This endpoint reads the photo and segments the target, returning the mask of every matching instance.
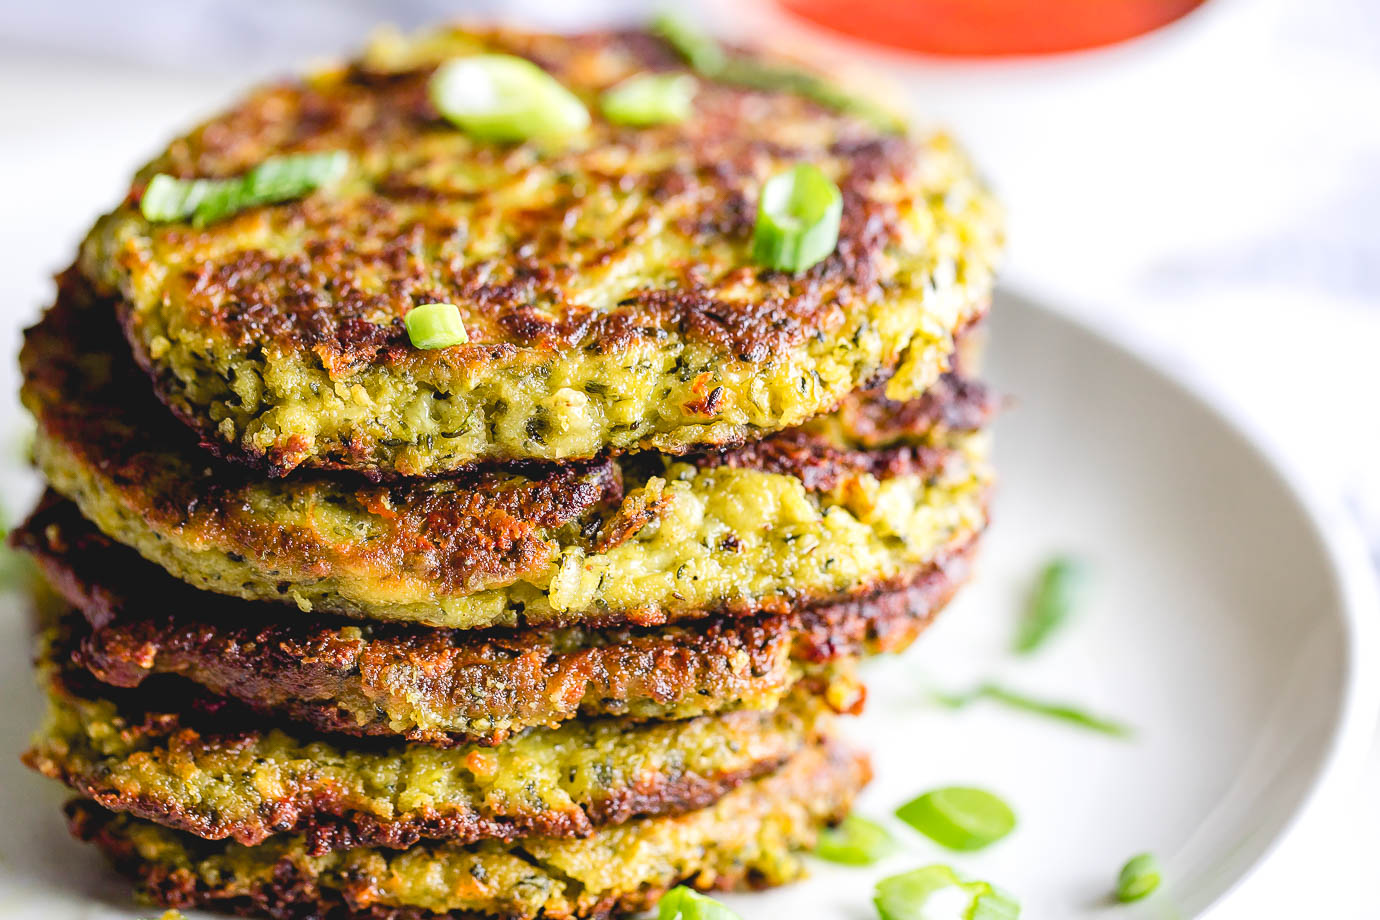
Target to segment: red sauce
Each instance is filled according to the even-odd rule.
[[[838,32],[875,43],[928,54],[964,56],[1036,55],[1080,50],[1119,42],[1158,29],[1191,11],[1205,0],[779,0],[782,6],[801,17]]]

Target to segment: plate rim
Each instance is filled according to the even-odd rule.
[[[1338,716],[1324,746],[1322,760],[1298,802],[1254,859],[1195,915],[1195,920],[1210,920],[1237,899],[1272,862],[1279,850],[1321,806],[1326,796],[1353,771],[1358,779],[1380,721],[1380,673],[1369,673],[1364,664],[1380,656],[1380,578],[1358,524],[1345,513],[1337,500],[1326,497],[1289,461],[1270,448],[1259,427],[1222,397],[1195,385],[1187,372],[1173,368],[1132,341],[1133,329],[1118,326],[1087,311],[1072,312],[1053,305],[1056,300],[1077,304],[1078,299],[1041,293],[1019,284],[999,283],[993,300],[1009,299],[1065,332],[1088,336],[1203,411],[1252,454],[1301,513],[1321,554],[1338,596],[1344,644],[1346,670]]]

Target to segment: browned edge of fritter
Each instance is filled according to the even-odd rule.
[[[221,437],[214,423],[176,400],[172,371],[155,366],[144,358],[142,348],[133,350],[161,406],[196,437],[198,446],[219,461],[272,478],[286,477],[299,469],[357,475],[373,483],[400,482],[412,478],[377,466],[361,465],[351,459],[328,459],[316,464],[292,465],[277,462],[272,453],[246,451],[240,441],[230,442]],[[733,465],[754,468],[751,460],[759,454],[751,449],[760,442],[784,435],[785,447],[804,440],[799,429],[759,431],[753,436],[725,437],[714,443],[687,444],[682,452],[673,455],[699,459],[700,465],[710,465],[720,454],[741,456]],[[474,461],[424,478],[441,478],[496,469],[539,472],[546,462],[515,459],[504,461]],[[891,376],[890,371],[875,377],[858,390],[831,405],[821,407],[817,417],[834,413],[861,394],[879,398]],[[950,369],[930,390],[912,402],[929,407],[936,404],[935,397],[950,390],[944,379],[963,374],[956,354],[950,357]],[[960,350],[966,337],[979,335],[990,309],[990,299],[979,307],[973,317],[953,334]],[[965,397],[980,395],[989,415],[996,403],[991,394],[970,378],[958,376],[965,386],[959,388]],[[592,456],[566,458],[561,464],[602,463],[637,451],[606,450]],[[871,466],[881,472],[889,467],[892,476],[907,471],[902,465],[909,450],[892,448],[890,452],[902,458],[872,462]],[[927,459],[938,454],[921,453],[917,456]],[[920,413],[910,410],[907,415],[915,417]],[[788,467],[769,471],[789,472]]]
[[[445,731],[410,727],[400,737],[432,744],[499,743],[518,727],[556,724],[573,717],[635,713],[639,700],[668,705],[719,694],[725,707],[747,696],[784,693],[799,669],[858,654],[900,651],[916,638],[967,579],[980,534],[905,577],[853,598],[743,617],[713,616],[676,626],[562,631],[543,629],[468,631],[354,621],[326,616],[281,618],[275,605],[201,593],[98,532],[69,502],[49,496],[11,537],[16,546],[32,554],[51,583],[88,621],[89,629],[73,629],[68,659],[108,684],[133,688],[152,675],[177,675],[266,715],[280,715],[324,731],[360,736],[399,736],[388,713],[379,710],[366,722],[337,703],[341,698],[427,698],[465,720],[500,724],[483,731]],[[346,627],[358,627],[358,638],[341,636]]]
[[[743,129],[762,122],[780,96],[800,103],[811,118],[834,126],[828,147],[805,144],[793,158],[826,152],[847,164],[838,181],[843,205],[838,242],[827,258],[797,274],[753,268],[767,294],[741,305],[708,289],[693,264],[682,267],[673,287],[642,286],[608,307],[579,306],[569,287],[582,262],[571,239],[559,233],[564,210],[555,205],[523,214],[528,244],[515,245],[497,278],[492,265],[425,266],[414,257],[420,241],[449,233],[445,222],[394,227],[380,218],[380,230],[313,226],[318,235],[304,253],[283,254],[248,245],[219,260],[207,260],[188,269],[195,311],[208,330],[246,351],[267,344],[306,355],[340,380],[362,367],[424,361],[408,342],[401,318],[414,303],[449,301],[470,303],[492,317],[503,341],[466,346],[455,359],[479,371],[520,347],[548,353],[579,349],[610,353],[673,328],[691,342],[710,342],[727,358],[761,364],[828,331],[842,301],[885,298],[890,274],[876,254],[905,233],[899,209],[868,191],[880,176],[913,176],[923,155],[916,139],[882,130],[785,89],[740,86],[710,79],[701,87],[697,102],[710,108],[707,118],[640,131],[644,141],[678,152],[671,167],[644,177],[650,199],[684,192],[688,182],[704,186],[693,214],[673,223],[693,241],[751,236],[754,207],[746,192],[757,155],[791,153],[789,139]],[[288,80],[247,97],[174,144],[161,167],[188,178],[244,170],[258,157],[290,149],[347,149],[361,156],[405,145],[444,124],[426,89],[435,64],[379,73],[357,60],[339,81]],[[607,31],[560,37],[559,43],[500,29],[488,35],[576,85],[588,84],[574,52],[605,46],[630,54],[651,70],[683,66],[683,60],[659,36],[637,31]],[[179,414],[201,432],[208,446],[274,475],[288,472],[301,458],[222,445],[210,422],[189,408]],[[389,214],[389,205],[436,191],[402,176],[383,175],[369,200],[378,213]],[[344,444],[315,464],[380,475],[367,447]],[[155,385],[170,403],[177,403],[177,384],[155,370]],[[123,207],[135,208],[148,174],[132,181]],[[145,366],[155,365],[132,329],[129,337]],[[310,213],[308,202],[292,201],[277,206],[290,213]],[[381,275],[388,283],[371,292],[358,276]],[[556,317],[537,304],[563,304]],[[120,312],[128,326],[135,311],[122,304]],[[587,240],[584,244],[608,248],[614,240]],[[614,128],[613,138],[626,143],[628,135]]]
[[[76,354],[89,353],[92,346],[118,354],[120,379],[109,408],[125,413],[139,411],[138,421],[159,439],[178,446],[192,442],[230,467],[278,477],[291,472],[225,442],[209,420],[192,416],[166,398],[166,386],[160,385],[158,370],[131,361],[124,340],[112,349],[112,321],[120,309],[116,298],[100,294],[75,267],[55,275],[57,301],[37,324],[25,331],[25,342],[43,337],[44,326],[51,322],[63,332],[76,332],[83,347]],[[880,453],[880,458],[863,459],[864,451],[828,451],[828,462],[849,462],[851,469],[890,470],[891,474],[934,469],[921,461],[908,462],[909,449],[890,442],[905,434],[920,434],[940,424],[955,430],[977,430],[986,424],[999,406],[995,396],[976,377],[965,356],[971,343],[982,339],[990,302],[984,302],[971,319],[954,331],[955,351],[948,359],[949,369],[927,392],[906,403],[895,403],[882,396],[889,374],[882,375],[820,412],[820,417],[844,410],[866,427],[860,433],[869,450]],[[814,456],[801,448],[814,442],[802,429],[787,429],[719,443],[687,447],[683,454],[709,466],[719,458],[741,456],[733,465],[753,467],[751,448],[761,441],[784,436],[784,446],[801,462]],[[476,462],[424,480],[492,470],[511,470],[540,478],[542,471],[606,462],[627,452],[605,452],[594,457],[568,458],[559,463],[532,461]],[[320,470],[380,483],[409,479],[377,468],[358,469],[346,463],[322,466]],[[810,470],[785,465],[770,472],[792,473],[809,482]],[[150,389],[137,383],[152,374],[154,399],[134,395]],[[178,419],[178,429],[190,429],[196,439],[170,430],[169,419]],[[29,363],[35,375],[43,375],[38,357]],[[69,444],[81,440],[80,430],[65,438]],[[69,313],[81,313],[81,324],[68,320]]]
[[[250,508],[250,494],[262,482],[247,471],[205,456],[191,436],[149,392],[108,312],[92,306],[85,286],[64,275],[57,304],[27,333],[21,354],[25,404],[33,410],[44,436],[64,445],[78,463],[114,484],[127,511],[143,517],[150,528],[200,534],[229,556],[257,554],[268,547],[284,576],[281,602],[289,604],[292,578],[322,577],[343,564],[390,573],[407,570],[445,594],[461,595],[528,577],[550,563],[552,534],[573,526],[590,549],[603,550],[628,539],[655,517],[654,509],[619,508],[625,471],[661,472],[661,455],[632,455],[620,461],[491,468],[447,479],[371,485],[354,474],[304,474],[283,487],[300,500],[344,494],[373,513],[383,532],[365,546],[334,546],[303,527],[284,527]],[[959,426],[968,431],[982,426],[996,409],[996,401],[980,383],[949,377],[931,395],[911,403],[849,402],[847,413],[876,446],[840,448],[806,429],[789,430],[739,449],[698,455],[697,463],[765,469],[794,476],[817,491],[829,488],[843,476],[861,473],[930,475],[943,466],[951,451],[914,443],[916,432]],[[576,625],[660,624],[674,615],[658,608],[610,611],[596,620],[582,613]],[[786,612],[794,601],[784,597],[725,605],[725,613]]]
[[[289,857],[278,862],[269,882],[243,886],[230,877],[215,886],[191,870],[147,862],[126,837],[112,827],[112,814],[80,798],[67,804],[68,826],[74,837],[99,846],[120,873],[135,880],[142,895],[162,906],[180,909],[207,908],[245,916],[261,916],[281,920],[482,920],[533,920],[522,915],[473,912],[434,913],[420,908],[391,907],[378,904],[376,882],[371,878],[351,878],[340,888],[324,887],[308,865]],[[757,796],[765,813],[778,801],[828,802],[821,823],[834,823],[849,813],[854,795],[872,778],[868,757],[836,743],[829,743],[804,751],[775,774],[760,781]],[[604,897],[595,908],[579,916],[583,919],[628,915],[650,908],[668,888],[681,883],[705,887],[694,876],[662,880],[630,894]],[[709,888],[723,890],[763,887],[763,881],[747,869],[717,874]],[[213,852],[218,845],[188,837],[186,841],[193,853]],[[559,915],[545,914],[552,920]]]
[[[423,840],[447,840],[462,844],[485,840],[508,841],[525,837],[584,837],[602,827],[644,817],[680,814],[708,806],[743,783],[776,770],[803,746],[819,741],[827,725],[806,722],[802,714],[799,738],[782,736],[773,747],[762,746],[762,757],[743,769],[710,773],[643,773],[629,784],[586,802],[573,802],[567,807],[532,808],[520,801],[499,808],[488,802],[446,812],[424,806],[386,818],[358,811],[341,791],[320,780],[278,791],[254,819],[236,820],[183,804],[174,793],[135,793],[120,787],[102,769],[72,769],[63,757],[36,745],[21,757],[26,766],[65,785],[109,811],[126,813],[209,840],[231,839],[251,847],[276,834],[301,834],[313,855],[360,846],[405,849]],[[331,741],[297,725],[265,721],[249,709],[213,696],[154,680],[135,690],[108,688],[80,673],[53,673],[51,693],[66,698],[103,698],[115,705],[125,723],[120,736],[146,757],[161,749],[171,759],[235,751],[280,729],[303,743]],[[775,717],[770,713],[743,711],[701,720],[726,719],[724,730],[751,733]],[[372,739],[353,744],[384,755],[396,746]],[[176,700],[176,711],[169,711],[169,700]]]

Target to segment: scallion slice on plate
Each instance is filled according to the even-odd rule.
[[[874,864],[896,850],[896,842],[887,829],[875,822],[860,816],[850,815],[836,826],[821,831],[814,850],[816,856],[829,861],[846,865],[865,866]]]
[[[932,865],[881,880],[875,888],[874,903],[882,920],[1017,920],[1020,913],[1019,903],[990,884],[982,881],[964,881],[950,866]]]
[[[1119,902],[1126,903],[1137,901],[1147,897],[1159,888],[1161,881],[1161,872],[1156,858],[1151,853],[1141,853],[1131,858],[1120,871],[1115,891],[1116,898]]]
[[[984,848],[1007,836],[1016,827],[1016,816],[1010,807],[994,793],[974,787],[953,786],[932,790],[901,806],[896,812],[896,816],[943,847],[958,851],[971,851]]]
[[[721,903],[685,886],[678,886],[666,892],[660,899],[657,906],[657,920],[741,920],[738,916]]]
[[[1040,699],[992,682],[986,682],[973,689],[960,693],[933,693],[935,701],[951,709],[961,709],[978,700],[988,700],[1022,712],[1040,716],[1118,738],[1131,738],[1135,730],[1128,724],[1090,711],[1070,703]]]
[[[1059,557],[1052,560],[1042,569],[1013,643],[1013,651],[1019,654],[1029,654],[1039,649],[1065,624],[1075,609],[1086,578],[1086,568],[1077,560],[1067,557]]]

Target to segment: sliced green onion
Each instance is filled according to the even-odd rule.
[[[770,92],[789,92],[802,96],[834,110],[854,114],[869,121],[882,130],[892,133],[904,133],[907,129],[906,121],[896,113],[847,91],[818,74],[785,64],[768,62],[744,56],[730,56],[714,38],[692,23],[673,14],[658,15],[651,28],[675,49],[698,74],[715,81]]]
[[[983,893],[978,895],[969,914],[969,920],[1018,920],[1021,910],[1019,902],[1009,895],[994,888],[989,892]]]
[[[858,116],[870,122],[879,129],[894,134],[904,134],[908,127],[906,120],[896,113],[848,91],[822,76],[806,70],[744,57],[737,57],[729,60],[715,76],[721,82],[769,92],[792,92],[833,110]]]
[[[1105,734],[1118,737],[1130,737],[1135,731],[1126,723],[1092,713],[1071,704],[1041,700],[992,684],[983,686],[983,697],[1023,711],[1044,716]]]
[[[219,180],[183,180],[161,173],[154,176],[147,185],[140,200],[141,213],[147,220],[157,222],[183,220],[192,216],[212,185]]]
[[[1020,913],[1019,903],[990,884],[982,881],[964,881],[950,866],[932,865],[881,880],[875,888],[874,903],[882,920],[1017,920]]]
[[[809,268],[827,257],[837,245],[842,209],[842,196],[836,185],[817,167],[811,164],[800,164],[769,179],[762,187],[752,245],[752,259],[759,264],[775,269],[795,273]]]
[[[872,865],[896,850],[896,842],[889,832],[877,822],[851,814],[836,826],[821,831],[814,850],[815,855],[823,859],[845,865],[862,866]]]
[[[1074,608],[1086,579],[1086,569],[1082,564],[1072,558],[1060,557],[1051,561],[1043,568],[1018,629],[1012,648],[1018,654],[1029,654],[1043,646],[1059,628],[1065,624]]]
[[[707,76],[712,76],[722,68],[726,61],[726,56],[720,44],[710,35],[691,22],[668,10],[657,15],[652,22],[652,31],[661,37],[697,71]]]
[[[469,339],[458,308],[452,303],[431,303],[417,306],[404,314],[404,323],[410,340],[414,347],[426,350],[439,349],[467,343]]]
[[[194,225],[201,226],[218,221],[251,207],[286,201],[303,196],[320,187],[334,183],[344,176],[349,167],[349,155],[341,150],[332,152],[283,155],[266,159],[243,175],[235,178],[182,180],[160,172],[151,179],[140,200],[140,211],[147,220],[161,222],[191,219]]]
[[[988,791],[977,788],[956,786],[932,790],[901,806],[895,813],[899,818],[937,843],[952,850],[971,851],[981,849],[1007,836],[1016,826],[1016,815],[1003,800]]]
[[[738,916],[724,905],[690,888],[683,886],[678,886],[669,890],[659,899],[657,907],[657,920],[741,920]]]
[[[449,60],[436,70],[429,83],[430,98],[439,112],[466,133],[485,141],[512,142],[535,138],[558,137],[579,133],[588,126],[590,119],[587,109],[577,97],[539,66],[525,58],[500,54],[484,54]]]
[[[1115,894],[1117,900],[1126,903],[1140,900],[1152,894],[1159,886],[1162,880],[1161,871],[1155,857],[1149,853],[1142,853],[1133,857],[1124,865],[1119,874]]]
[[[967,692],[957,694],[937,692],[933,694],[935,701],[949,708],[960,709],[980,699],[990,700],[1024,712],[1064,722],[1068,724],[1115,737],[1128,738],[1134,734],[1134,729],[1126,723],[1107,717],[1094,714],[1080,707],[1067,703],[1042,700],[991,682],[987,682]]]
[[[672,74],[643,74],[634,76],[607,90],[601,98],[602,111],[609,120],[616,123],[635,126],[643,126],[682,122],[689,116],[697,86],[695,78],[687,73]]]

